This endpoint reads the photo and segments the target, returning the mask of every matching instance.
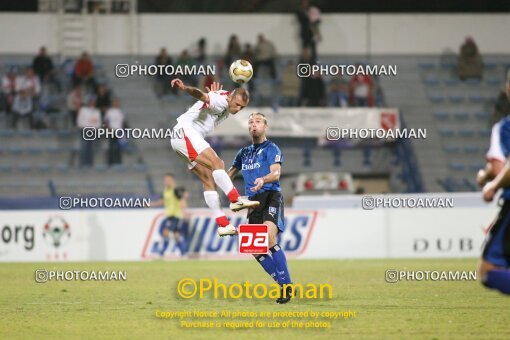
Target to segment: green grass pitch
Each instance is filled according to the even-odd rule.
[[[243,283],[246,279],[253,283],[273,283],[255,261],[213,261],[185,260],[171,262],[159,261],[128,263],[48,263],[0,264],[0,339],[27,338],[122,338],[219,339],[266,339],[277,334],[279,338],[310,339],[362,338],[381,339],[421,338],[426,339],[465,338],[508,338],[510,299],[502,294],[484,289],[478,282],[445,282],[419,281],[390,284],[385,282],[384,274],[387,269],[410,270],[475,270],[477,260],[289,260],[294,282],[331,283],[334,289],[334,297],[329,300],[292,300],[288,305],[277,305],[272,299],[262,300],[217,300],[207,297],[201,300],[177,298],[176,285],[180,278],[218,278],[221,283]],[[357,311],[357,318],[332,320],[330,329],[276,329],[263,328],[241,329],[183,329],[177,319],[160,319],[155,316],[156,310],[165,311],[201,310],[262,311]],[[126,270],[128,280],[123,282],[69,281],[35,282],[34,273],[36,269],[59,270]]]

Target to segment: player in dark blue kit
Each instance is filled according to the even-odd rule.
[[[477,177],[478,183],[483,186],[483,198],[487,201],[492,201],[498,189],[502,188],[503,192],[500,198],[503,202],[501,209],[495,221],[491,226],[484,247],[481,263],[479,269],[481,280],[486,287],[498,290],[505,294],[510,294],[510,166],[508,160],[510,156],[510,117],[507,116],[493,126],[491,138],[491,145],[487,157],[487,163],[486,168],[479,171]],[[510,70],[507,75],[506,92],[510,99]]]
[[[281,296],[276,301],[281,304],[286,303],[291,299],[292,288],[288,286],[284,289],[284,284],[291,284],[291,280],[284,251],[277,243],[277,234],[285,230],[284,219],[284,205],[279,180],[281,173],[281,165],[283,161],[283,157],[278,146],[266,138],[267,120],[263,114],[257,112],[250,114],[248,125],[253,144],[243,148],[238,152],[228,173],[232,179],[241,170],[245,184],[245,191],[250,200],[260,201],[260,205],[248,211],[248,220],[250,224],[267,224],[269,231],[269,253],[254,256],[264,269],[282,288]]]

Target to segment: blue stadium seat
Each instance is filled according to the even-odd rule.
[[[437,86],[439,83],[439,79],[435,77],[426,77],[428,78],[424,78],[422,81],[423,84],[429,86]]]
[[[483,137],[490,137],[491,133],[491,129],[487,128],[481,128],[480,130],[479,128],[478,134]]]
[[[471,128],[462,128],[458,130],[458,135],[464,137],[471,137],[475,135],[475,130]]]
[[[444,101],[445,99],[443,95],[441,94],[432,94],[430,95],[429,96],[429,100],[434,103],[439,103]]]
[[[448,86],[458,86],[460,83],[461,82],[457,79],[453,78],[448,78],[444,80],[444,84]]]
[[[426,70],[431,70],[435,68],[435,64],[434,63],[426,62],[423,62],[418,64],[418,66],[421,68],[419,69]]]
[[[439,127],[438,130],[439,134],[443,137],[450,137],[454,136],[454,130],[452,128],[446,127]]]
[[[471,94],[473,95],[469,95],[469,101],[475,103],[481,103],[485,101],[485,97],[481,95],[477,94]]]
[[[444,153],[452,154],[459,153],[460,151],[460,147],[458,146],[451,145],[447,145],[443,146]]]
[[[447,70],[455,69],[456,67],[456,63],[452,62],[448,62],[444,61],[446,62],[442,62],[440,65],[441,68]]]
[[[454,117],[457,119],[464,120],[469,118],[469,113],[464,111],[458,111],[454,113]]]
[[[488,69],[493,69],[497,68],[498,64],[495,62],[491,62],[485,61],[483,66],[485,67],[483,68],[490,70]]]
[[[444,111],[436,111],[433,113],[436,119],[440,120],[444,120],[449,118],[449,113]]]
[[[464,164],[456,162],[449,162],[448,166],[449,168],[450,169],[456,171],[463,171],[465,168]]]
[[[467,153],[478,153],[480,152],[480,148],[477,146],[473,145],[469,145],[464,147],[464,152]]]
[[[474,116],[479,119],[486,120],[489,118],[489,113],[486,111],[478,111],[473,113]]]
[[[479,79],[474,78],[470,78],[465,80],[465,84],[473,86],[476,86],[481,84],[481,80]]]
[[[499,77],[490,77],[486,79],[486,84],[490,86],[499,86],[501,82]]]
[[[450,102],[455,103],[459,103],[464,101],[465,100],[465,96],[461,94],[453,94],[448,97]]]

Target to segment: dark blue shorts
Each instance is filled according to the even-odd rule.
[[[510,200],[505,200],[496,220],[491,227],[484,244],[482,259],[494,265],[507,268],[510,267]]]
[[[272,221],[277,227],[280,233],[285,230],[284,215],[284,208],[283,195],[278,191],[265,191],[249,197],[250,200],[259,201],[260,205],[257,207],[248,210],[248,216],[249,224],[261,224],[266,221]]]
[[[181,219],[180,219],[176,217],[166,217],[161,223],[159,231],[161,235],[163,235],[163,231],[166,229],[173,232],[177,232],[181,231]]]

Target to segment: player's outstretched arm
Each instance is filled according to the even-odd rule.
[[[171,86],[173,87],[177,87],[178,89],[187,93],[196,99],[208,104],[209,104],[209,96],[198,88],[185,85],[180,79],[176,78],[171,81]]]

